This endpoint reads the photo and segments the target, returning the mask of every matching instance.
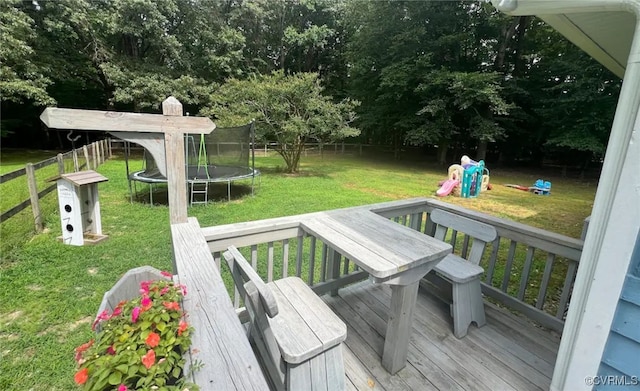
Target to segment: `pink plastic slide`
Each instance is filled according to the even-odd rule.
[[[441,188],[437,190],[436,195],[441,197],[449,195],[456,186],[460,184],[459,180],[449,179],[450,180],[446,180],[442,185]]]

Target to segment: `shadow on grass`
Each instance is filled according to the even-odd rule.
[[[208,187],[207,198],[207,202],[228,202],[229,198],[228,189],[230,192],[230,200],[233,201],[241,199],[252,194],[251,185],[239,184],[231,184],[230,190],[225,183],[210,183]],[[137,191],[133,196],[133,201],[137,203],[168,206],[168,195],[167,186],[163,184],[157,184],[152,187],[146,186],[142,186],[138,187]],[[204,194],[194,194],[194,203],[204,200]],[[254,188],[254,192],[260,187],[257,182]],[[190,203],[190,192],[187,195],[187,202]]]

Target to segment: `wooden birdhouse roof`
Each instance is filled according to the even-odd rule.
[[[108,179],[102,175],[92,170],[86,170],[73,173],[66,174],[62,174],[58,179],[64,179],[72,183],[77,186],[81,186],[93,183],[96,183],[108,181]]]

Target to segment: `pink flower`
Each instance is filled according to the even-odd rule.
[[[180,311],[180,308],[179,303],[175,302],[162,302],[163,306],[167,309],[170,310]]]
[[[160,295],[164,295],[170,290],[169,286],[165,286],[160,292]]]
[[[96,324],[103,320],[107,320],[111,317],[106,309],[100,313],[96,318],[96,319],[92,325],[92,330],[95,330],[95,326],[98,325]]]
[[[185,331],[187,330],[188,326],[188,325],[185,321],[181,320],[179,324],[178,331],[177,331],[179,336]]]
[[[84,384],[88,379],[88,368],[83,368],[74,375],[74,379],[77,384],[80,385]]]
[[[107,349],[107,351],[106,349],[107,354],[111,355],[115,355],[116,353],[115,349],[113,345],[110,345]]]
[[[152,304],[152,300],[146,295],[144,296],[143,297],[141,301],[142,309],[144,311],[145,311],[151,308]]]
[[[122,312],[122,308],[120,307],[116,307],[113,312],[112,317],[114,317],[120,315]]]
[[[178,286],[182,291],[182,295],[185,296],[187,295],[187,289],[185,285],[178,285]]]
[[[140,292],[141,294],[146,295],[149,293],[149,286],[151,283],[151,281],[144,281],[140,283],[140,288],[141,286]]]
[[[155,353],[153,349],[149,349],[147,353],[141,358],[141,361],[146,368],[148,369],[155,364]]]
[[[166,277],[171,278],[173,277],[172,273],[165,271],[161,271],[161,275],[165,276]]]
[[[157,346],[158,345],[160,340],[160,336],[157,334],[153,332],[151,332],[146,339],[145,342],[148,346],[152,348]]]
[[[122,384],[118,387],[117,391],[128,391],[128,387],[126,385]]]
[[[94,341],[92,338],[90,341],[76,348],[75,351],[76,352],[75,359],[78,363],[82,360],[83,353],[93,345]]]
[[[141,310],[140,307],[135,307],[134,309],[133,307],[131,318],[132,323],[135,323],[137,320],[139,316]]]

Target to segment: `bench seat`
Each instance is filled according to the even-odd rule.
[[[481,328],[486,322],[480,280],[484,270],[479,264],[482,258],[487,243],[496,239],[497,233],[494,227],[480,222],[439,209],[435,209],[430,215],[430,220],[436,225],[434,238],[444,241],[449,229],[468,235],[472,240],[472,245],[467,260],[455,254],[448,254],[425,278],[425,286],[436,288],[434,291],[440,298],[444,298],[451,303],[450,310],[454,323],[454,334],[458,339],[466,336],[469,326],[472,322]]]
[[[288,277],[267,284],[271,289],[277,301],[279,310],[278,316],[269,320],[275,337],[279,343],[279,347],[285,361],[292,364],[299,364],[343,342],[346,337],[346,326],[308,286],[299,277]]]
[[[451,254],[447,256],[434,267],[434,271],[451,282],[460,283],[465,283],[470,281],[476,279],[483,274],[484,270],[482,267],[473,264],[458,255]]]

